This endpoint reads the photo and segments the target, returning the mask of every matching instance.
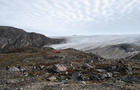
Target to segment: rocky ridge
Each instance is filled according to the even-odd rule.
[[[36,47],[40,48],[44,46],[45,45],[56,44],[61,43],[65,40],[61,39],[55,39],[49,38],[44,35],[36,33],[29,33],[21,29],[16,28],[12,27],[4,26],[0,26],[0,52],[7,52],[14,49],[24,48],[29,47],[27,48],[31,47],[34,48],[32,47]]]

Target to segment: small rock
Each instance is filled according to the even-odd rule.
[[[107,78],[107,74],[100,74],[100,79],[103,80]]]
[[[40,65],[41,70],[43,70],[45,66],[44,65]]]
[[[120,76],[120,73],[118,72],[113,72],[113,76],[116,77]]]
[[[74,80],[78,80],[78,79],[80,76],[81,75],[80,72],[75,72],[71,74],[73,75],[72,76],[71,79]]]
[[[24,75],[25,76],[27,77],[29,75],[28,72],[25,72]]]
[[[90,72],[89,75],[90,80],[96,80],[96,81],[101,79],[99,77],[101,76],[96,74],[97,73]]]
[[[82,84],[86,85],[86,82],[85,81],[81,81]]]
[[[111,73],[107,73],[107,78],[112,78],[113,74]]]
[[[65,74],[68,75],[68,72],[66,70]]]
[[[56,77],[54,76],[52,76],[47,79],[50,81],[55,81],[56,79]]]
[[[112,71],[115,71],[117,68],[117,66],[113,66],[111,67]]]
[[[106,70],[102,69],[97,69],[95,70],[101,73],[106,72]]]
[[[23,67],[19,66],[17,67],[20,71],[21,72],[26,72],[26,69]]]
[[[71,79],[77,81],[75,80],[81,81],[85,81],[87,79],[79,72],[75,72],[71,74],[73,75],[72,76]]]
[[[20,70],[16,67],[10,67],[8,70],[8,71],[13,72],[19,72]]]
[[[113,74],[112,76],[112,73],[103,73],[105,74],[100,74],[100,79],[103,80],[108,78],[112,78]]]
[[[65,84],[68,84],[68,80],[62,80],[61,82]]]
[[[82,67],[83,68],[92,68],[94,67],[88,64],[89,63],[84,63]]]

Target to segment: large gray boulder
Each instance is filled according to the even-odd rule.
[[[29,33],[21,29],[15,28],[14,27],[0,26],[0,52],[8,52],[10,50],[22,48],[33,47],[37,47],[39,48],[44,46],[45,45],[56,44],[60,43],[64,41],[63,39],[55,39],[49,38],[41,34],[35,33]]]

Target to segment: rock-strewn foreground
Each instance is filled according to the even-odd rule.
[[[24,31],[24,30],[12,27],[2,26],[0,26],[0,52],[7,52],[14,49],[29,47],[41,47],[45,45],[56,44],[62,43],[65,40],[59,39],[55,39],[49,38],[41,34],[35,33],[29,33]]]
[[[0,90],[140,90],[140,63],[139,61],[135,62],[132,60],[127,59],[119,60],[108,60],[104,59],[99,56],[89,53],[84,53],[84,52],[73,49],[56,50],[51,48],[41,48],[43,49],[35,48],[26,48],[24,49],[19,49],[14,51],[7,54],[0,54]]]
[[[125,59],[105,59],[97,55],[91,53],[87,53],[77,50],[71,48],[67,49],[60,50],[56,50],[52,48],[46,47],[41,48],[45,44],[57,43],[61,41],[61,40],[47,38],[47,37],[38,34],[26,33],[25,31],[19,30],[15,31],[15,28],[8,27],[11,28],[10,33],[3,33],[5,32],[0,33],[2,38],[0,42],[2,52],[0,54],[0,90],[140,90],[140,62],[139,57],[140,55],[138,54],[132,57],[129,57]],[[3,51],[7,53],[2,53]],[[14,39],[14,37],[16,38],[18,39]],[[45,40],[47,41],[42,41]],[[53,41],[48,41],[51,40]]]

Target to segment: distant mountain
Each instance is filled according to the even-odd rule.
[[[0,26],[0,52],[8,52],[9,50],[21,48],[32,47],[37,47],[39,48],[44,46],[45,45],[58,44],[63,42],[65,40],[61,39],[55,39],[49,38],[44,35],[36,33],[29,33],[21,29],[16,28],[12,27],[4,26]]]
[[[133,55],[137,54],[140,50],[140,46],[134,45],[136,44],[131,44],[123,43],[123,44],[109,45],[104,47],[100,47],[93,49],[85,51],[87,52],[91,52],[99,55],[105,58],[123,58]]]

